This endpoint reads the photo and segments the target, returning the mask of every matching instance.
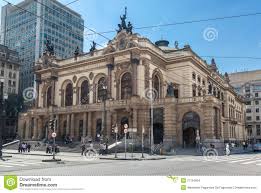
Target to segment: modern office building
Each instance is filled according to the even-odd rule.
[[[15,6],[11,4],[8,4],[2,7],[1,18],[1,42],[5,45],[19,53],[19,55],[21,66],[20,87],[21,91],[28,87],[32,87],[34,84],[34,77],[32,69],[35,63],[44,51],[44,44],[47,39],[56,45],[54,48],[56,57],[61,58],[67,58],[72,56],[77,46],[78,46],[80,53],[83,49],[83,42],[84,22],[81,15],[60,3],[59,1],[53,0],[25,0]]]
[[[187,45],[181,48],[168,46],[169,42],[165,40],[158,41],[154,44],[148,39],[132,32],[131,22],[126,25],[126,13],[122,18],[117,35],[108,44],[104,49],[97,50],[94,43],[89,53],[80,55],[76,53],[74,57],[63,60],[55,59],[49,50],[44,54],[35,67],[35,72],[37,79],[37,91],[38,95],[36,107],[29,110],[25,113],[20,114],[19,121],[19,135],[24,139],[40,140],[50,136],[53,131],[47,127],[50,119],[57,119],[57,140],[68,138],[76,141],[88,138],[96,139],[100,137],[107,137],[112,143],[115,135],[112,130],[114,126],[118,124],[118,132],[120,136],[124,136],[124,130],[127,126],[132,129],[127,132],[131,132],[137,143],[141,143],[143,133],[146,143],[157,145],[163,144],[166,151],[176,147],[195,147],[197,142],[223,144],[227,141],[239,142],[245,139],[244,111],[245,107],[241,100],[230,85],[228,75],[221,75],[218,71],[214,58],[209,65],[203,60]]]
[[[244,97],[246,105],[246,125],[248,132],[248,139],[253,142],[261,142],[261,70],[256,70],[254,71],[247,71],[243,72],[233,73],[229,75],[231,82],[237,92]]]

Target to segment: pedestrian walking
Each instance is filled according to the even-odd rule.
[[[20,142],[18,146],[18,152],[21,153],[22,153],[22,143]]]
[[[227,143],[225,148],[226,156],[229,156],[230,155],[230,151],[229,144]]]
[[[26,145],[23,141],[22,146],[22,152],[25,152],[26,150]]]
[[[28,143],[27,146],[27,150],[30,154],[31,144]]]
[[[86,147],[84,143],[81,145],[81,155],[83,156],[86,149]]]

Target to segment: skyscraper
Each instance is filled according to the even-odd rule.
[[[84,21],[79,14],[57,1],[55,0],[25,0],[16,5],[8,4],[2,7],[1,20],[1,43],[18,52],[21,64],[20,79],[20,89],[21,91],[28,87],[34,86],[34,77],[32,69],[35,63],[45,50],[45,44],[46,40],[50,40],[54,45],[54,49],[55,55],[59,58],[67,58],[72,56],[77,46],[82,53],[83,49],[83,43]]]

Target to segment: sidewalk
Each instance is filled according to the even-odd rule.
[[[137,161],[146,160],[157,160],[166,159],[166,157],[165,156],[157,155],[151,155],[144,153],[144,157],[142,159],[142,154],[140,153],[126,153],[126,157],[125,158],[125,153],[117,153],[117,158],[115,158],[115,154],[104,155],[100,155],[99,158],[105,160],[139,160]]]
[[[127,153],[125,159],[125,153],[118,153],[116,159],[114,154],[102,155],[98,155],[99,159],[104,160],[155,160],[166,159],[166,157],[165,156],[155,155],[151,155],[144,153],[144,158],[142,158],[142,154],[140,153],[133,153],[133,158],[131,153]],[[17,150],[13,150],[7,149],[9,150],[3,150],[4,155],[5,154],[9,154],[26,155],[40,156],[44,156],[49,157],[54,155],[51,154],[46,154],[45,151],[31,151],[29,154],[28,152],[22,153],[18,153],[18,151]],[[65,157],[77,157],[81,158],[82,157],[80,153],[68,152],[61,152],[55,155]]]

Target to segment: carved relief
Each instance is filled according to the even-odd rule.
[[[149,82],[150,74],[149,69],[150,71],[149,64],[147,63],[144,64],[145,70],[145,75],[144,73],[145,81],[145,89],[149,88]]]
[[[94,76],[94,73],[92,71],[89,75],[90,80],[92,80]]]
[[[73,83],[76,83],[77,79],[77,76],[75,74],[73,77]]]

